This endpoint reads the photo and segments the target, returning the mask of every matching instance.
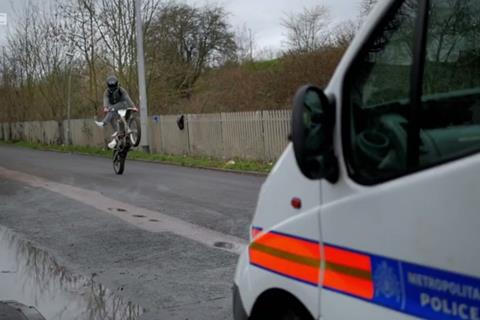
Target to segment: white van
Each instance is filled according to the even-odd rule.
[[[292,126],[292,141],[263,186],[251,228],[251,243],[239,259],[234,284],[234,316],[236,320],[251,319],[434,319],[480,320],[480,0],[382,0],[355,39],[325,91],[310,85],[301,88],[295,97]]]

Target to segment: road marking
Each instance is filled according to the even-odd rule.
[[[58,183],[42,178],[21,172],[15,171],[0,167],[0,176],[10,180],[16,181],[37,188],[42,188],[61,195],[117,217],[144,230],[156,233],[169,232],[177,235],[200,243],[212,248],[237,254],[240,254],[245,249],[247,242],[243,239],[206,228],[156,211],[138,207],[116,200],[107,197],[98,192],[84,189],[66,184]],[[218,246],[218,243],[228,243],[232,246]],[[138,216],[146,217],[139,220]]]

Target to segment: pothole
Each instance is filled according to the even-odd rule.
[[[233,249],[233,244],[226,242],[215,242],[214,245],[215,247],[225,249]]]

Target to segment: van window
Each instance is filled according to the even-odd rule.
[[[345,147],[350,150],[347,160],[352,170],[358,178],[371,179],[384,179],[390,176],[398,174],[406,170],[407,138],[406,134],[407,116],[409,110],[410,74],[413,62],[413,51],[415,40],[415,25],[418,8],[418,1],[410,1],[406,0],[398,9],[376,36],[361,56],[357,59],[346,77],[350,84],[347,90],[348,117],[347,132],[351,144]]]
[[[421,116],[421,135],[422,141],[420,163],[424,165],[429,165],[455,158],[480,150],[480,0],[431,0],[431,12],[428,26],[426,55]]]
[[[368,49],[349,71],[351,83],[347,90],[348,130],[349,137],[346,150],[350,172],[360,180],[372,182],[381,181],[467,155],[480,149],[480,2],[476,0],[430,0],[430,13],[428,23],[422,103],[418,121],[420,125],[420,145],[412,147],[418,148],[420,154],[416,168],[407,167],[407,154],[407,131],[409,122],[410,108],[409,98],[417,8],[416,1],[407,0]]]

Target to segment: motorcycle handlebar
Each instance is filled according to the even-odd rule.
[[[104,107],[103,110],[104,113],[115,111],[116,109],[112,107]],[[139,112],[139,109],[135,106],[127,108],[127,110],[130,110],[135,112]]]

